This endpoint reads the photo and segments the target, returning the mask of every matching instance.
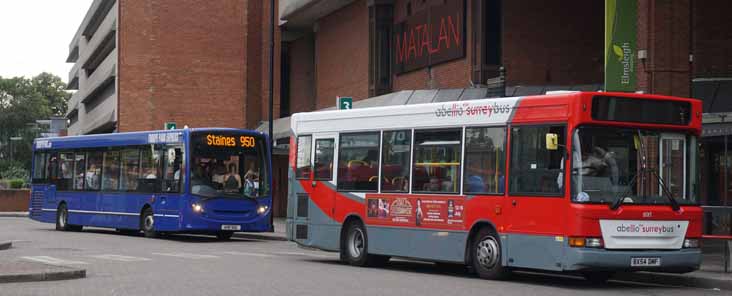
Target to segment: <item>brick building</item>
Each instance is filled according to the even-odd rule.
[[[570,0],[562,1],[500,0],[279,0],[281,45],[279,98],[282,108],[278,114],[282,116],[297,112],[334,107],[336,96],[353,96],[356,107],[386,104],[406,104],[462,99],[495,95],[519,96],[555,90],[604,90],[604,33],[605,1]],[[725,147],[732,129],[732,117],[727,117],[732,111],[732,43],[731,20],[724,15],[732,6],[729,1],[719,0],[633,0],[637,8],[636,40],[637,52],[633,57],[637,78],[634,91],[700,98],[705,101],[704,134],[702,149],[702,203],[708,205],[732,205],[732,189],[727,192],[732,174],[723,159],[732,157]],[[276,120],[275,136],[287,136],[287,120]],[[454,48],[446,49],[448,38]]]
[[[266,107],[264,93],[266,70],[263,66],[265,27],[262,16],[265,11],[261,1],[232,0],[226,1],[164,1],[94,0],[71,43],[68,61],[75,63],[69,75],[69,89],[77,89],[69,103],[70,135],[160,129],[167,122],[175,122],[178,126],[203,127],[214,126],[237,127],[254,127],[261,121]]]
[[[77,89],[69,105],[70,134],[158,129],[171,120],[182,126],[221,126],[255,128],[267,131],[269,56],[275,54],[274,95],[275,137],[280,148],[285,148],[289,131],[289,114],[334,107],[336,96],[353,96],[356,107],[390,104],[408,104],[503,95],[516,96],[542,93],[553,90],[603,90],[605,5],[603,0],[532,1],[520,0],[275,0],[278,21],[275,33],[275,52],[269,53],[269,1],[247,1],[95,0],[70,45],[69,61],[76,63],[70,74],[70,88]],[[637,5],[637,54],[633,57],[637,79],[635,91],[702,98],[706,104],[703,176],[728,176],[723,160],[726,154],[725,144],[732,128],[726,117],[732,110],[732,32],[726,29],[732,25],[725,15],[732,5],[725,0],[634,0]],[[732,205],[732,192],[724,192],[725,179],[705,178],[704,204]],[[274,161],[275,184],[286,182],[286,149],[278,149]]]

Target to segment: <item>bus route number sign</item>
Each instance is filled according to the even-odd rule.
[[[206,137],[206,142],[208,146],[219,147],[234,147],[255,148],[256,144],[255,138],[251,136],[239,136],[238,138],[234,136],[230,136],[216,135],[208,134]]]

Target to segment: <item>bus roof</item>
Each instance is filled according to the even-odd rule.
[[[191,128],[187,129],[162,130],[131,132],[70,136],[43,138],[38,138],[34,139],[33,150],[46,149],[62,149],[85,148],[112,146],[141,145],[154,144],[163,144],[182,143],[186,134],[192,132],[204,132],[208,131],[217,132],[231,131],[261,135],[263,133],[252,130],[229,128]]]
[[[291,128],[294,135],[313,133],[370,130],[378,129],[431,128],[478,125],[501,125],[518,120],[523,120],[528,115],[533,118],[539,118],[544,121],[565,121],[570,117],[572,104],[579,103],[582,98],[589,98],[600,95],[605,96],[661,100],[686,101],[700,103],[695,99],[643,94],[606,92],[579,92],[573,91],[534,96],[497,98],[493,98],[465,101],[451,101],[422,104],[374,107],[369,108],[299,113],[293,115],[291,121]]]

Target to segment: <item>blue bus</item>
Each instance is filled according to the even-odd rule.
[[[76,136],[35,139],[33,147],[32,189],[29,211],[30,219],[56,224],[56,229],[64,231],[80,231],[83,226],[114,228],[121,232],[144,233],[148,238],[167,233],[189,233],[214,234],[220,239],[229,239],[235,231],[264,232],[272,230],[271,215],[272,202],[271,189],[271,157],[268,137],[260,132],[226,128],[184,129]]]

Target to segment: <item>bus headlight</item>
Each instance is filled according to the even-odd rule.
[[[260,205],[257,209],[257,213],[261,215],[262,214],[263,214],[268,210],[268,206],[266,205]]]
[[[201,205],[197,203],[193,203],[192,206],[192,210],[197,213],[201,213],[203,211],[203,207]]]
[[[683,248],[699,248],[700,246],[700,240],[698,239],[685,239],[683,244]]]

